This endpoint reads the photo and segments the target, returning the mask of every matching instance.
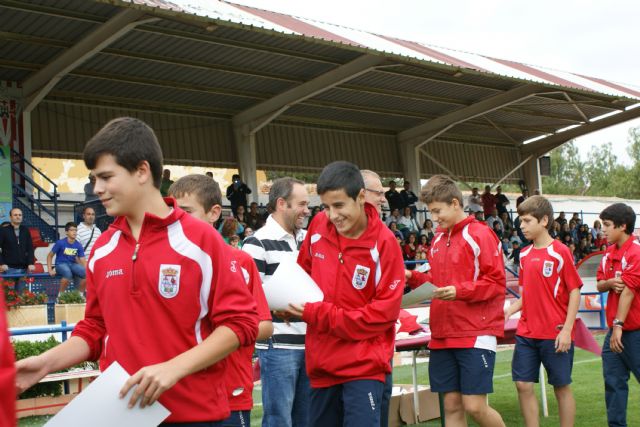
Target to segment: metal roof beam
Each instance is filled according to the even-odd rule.
[[[420,146],[426,142],[445,132],[455,125],[496,110],[524,99],[535,95],[543,90],[540,86],[531,84],[520,86],[465,107],[439,117],[435,119],[399,133],[398,138],[399,142],[408,142],[416,146]]]
[[[247,126],[253,134],[292,106],[369,71],[382,64],[388,60],[382,57],[370,55],[362,55],[354,60],[291,89],[279,94],[248,109],[234,116],[233,121],[234,126]]]
[[[23,92],[27,100],[24,111],[30,113],[37,105],[53,88],[64,76],[107,46],[137,26],[148,21],[136,21],[143,16],[142,12],[131,9],[124,9],[59,56],[23,83]]]
[[[555,134],[531,143],[522,145],[522,151],[523,155],[533,154],[538,157],[567,142],[580,136],[640,117],[640,104],[636,104],[637,108],[628,108],[626,111],[612,115],[566,131]]]

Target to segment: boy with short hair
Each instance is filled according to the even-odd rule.
[[[512,363],[512,377],[517,387],[520,406],[526,426],[539,426],[538,403],[533,384],[539,381],[540,362],[544,365],[558,402],[560,426],[574,426],[575,414],[575,401],[570,387],[574,348],[573,341],[573,329],[580,301],[581,279],[574,266],[572,255],[566,246],[550,236],[549,231],[553,225],[553,210],[550,202],[542,196],[531,196],[517,207],[523,234],[531,244],[520,251],[519,281],[522,288],[522,296],[505,311],[506,319],[518,311],[522,310],[516,333],[516,343]]]
[[[47,264],[49,273],[52,277],[58,274],[62,276],[60,283],[60,293],[65,291],[70,281],[77,277],[81,279],[78,287],[80,292],[84,292],[85,288],[86,269],[86,260],[83,246],[76,240],[77,234],[77,224],[73,222],[68,222],[65,227],[66,238],[58,240],[52,248],[47,257]],[[55,262],[55,271],[52,262],[54,256],[56,257]]]
[[[252,358],[255,345],[241,347],[227,357],[228,366],[225,374],[231,415],[223,423],[223,427],[243,427],[249,425],[250,419],[250,413],[253,406],[252,392],[253,386]],[[174,182],[168,190],[168,195],[175,198],[179,207],[192,216],[213,226],[222,213],[222,199],[219,184],[212,178],[206,175],[192,174],[181,178]],[[233,254],[238,260],[248,288],[256,301],[259,320],[259,328],[257,340],[263,340],[269,338],[273,331],[271,314],[263,290],[259,272],[251,256],[244,252],[234,249]]]
[[[609,330],[605,338],[602,351],[603,371],[608,422],[610,426],[627,426],[626,419],[628,396],[628,382],[631,371],[640,383],[640,299],[637,294],[640,290],[640,245],[632,234],[635,226],[636,216],[632,208],[622,203],[615,203],[601,211],[602,229],[609,243],[597,273],[597,289],[601,292],[608,292],[606,312]]]
[[[434,221],[439,225],[428,253],[428,258],[431,269],[429,273],[406,270],[409,285],[414,288],[428,281],[436,286],[431,305],[430,318],[431,332],[429,374],[432,391],[444,394],[445,421],[447,425],[466,425],[466,412],[481,426],[505,426],[500,414],[487,404],[487,394],[493,392],[493,375],[498,338],[504,335],[504,314],[503,307],[506,289],[506,281],[501,243],[493,231],[484,223],[479,222],[474,216],[466,216],[463,207],[463,196],[456,184],[450,177],[437,175],[430,178],[421,193],[422,201],[426,203]]]
[[[364,182],[357,165],[340,161],[325,166],[317,182],[317,191],[325,208],[324,214],[316,216],[311,224],[298,256],[298,262],[310,275],[324,293],[324,301],[300,305],[290,304],[289,313],[307,322],[306,351],[306,364],[311,384],[310,426],[380,426],[380,411],[385,377],[391,370],[389,361],[393,353],[396,321],[398,317],[404,285],[402,253],[391,232],[382,222],[375,207],[365,202]]]
[[[132,375],[119,392],[122,399],[136,385],[128,401],[129,408],[139,403],[144,408],[159,400],[171,413],[166,422],[173,423],[219,425],[230,413],[223,373],[227,363],[218,363],[239,346],[254,344],[258,325],[255,302],[248,291],[237,262],[230,254],[220,236],[209,225],[186,214],[170,199],[163,200],[159,190],[162,171],[162,151],[152,129],[140,120],[125,117],[112,120],[87,143],[83,155],[86,164],[96,178],[95,190],[109,215],[118,217],[96,242],[88,267],[88,298],[85,319],[78,323],[70,339],[41,355],[24,359],[17,363],[17,387],[20,392],[36,383],[47,374],[86,361],[100,358],[102,371],[115,361]]]

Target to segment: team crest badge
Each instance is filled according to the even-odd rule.
[[[160,273],[158,286],[160,294],[165,298],[169,299],[174,297],[178,294],[180,285],[180,273],[181,265],[172,265],[162,264],[160,267]]]
[[[359,290],[363,289],[366,285],[369,277],[370,272],[370,268],[361,265],[357,265],[355,269],[354,274],[352,280],[352,284],[354,288]]]
[[[552,276],[554,264],[553,261],[544,261],[543,268],[543,276],[548,278]]]

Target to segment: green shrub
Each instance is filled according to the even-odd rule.
[[[55,339],[53,336],[44,341],[13,341],[14,352],[16,360],[20,360],[29,357],[39,355],[61,343]],[[47,396],[57,396],[61,395],[63,391],[62,386],[62,381],[39,383],[27,390],[18,397],[22,399]],[[97,369],[97,364],[93,362],[86,362],[63,371],[69,371],[77,369]]]
[[[69,290],[71,291],[66,291],[62,293],[58,296],[58,304],[80,304],[86,302],[84,296],[79,291],[75,290]]]

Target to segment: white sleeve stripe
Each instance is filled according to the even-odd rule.
[[[480,247],[474,239],[470,235],[468,229],[470,224],[467,224],[463,229],[462,234],[464,239],[467,243],[472,248],[474,255],[474,276],[473,280],[476,281],[479,276],[480,271],[479,262],[479,258],[481,251]]]
[[[564,265],[564,261],[561,255],[556,252],[553,248],[553,245],[549,245],[547,248],[547,251],[549,255],[557,260],[558,262],[557,272],[560,273]]]
[[[381,271],[380,255],[377,249],[377,242],[376,245],[370,250],[371,254],[373,260],[376,265],[375,278],[375,287],[377,287],[381,279],[382,272]]]
[[[112,236],[108,243],[94,251],[93,256],[89,262],[88,267],[93,274],[95,262],[104,257],[108,255],[115,250],[122,233],[119,229]]]
[[[195,333],[196,339],[199,345],[203,340],[201,329],[202,319],[208,314],[208,302],[213,274],[213,269],[211,257],[194,243],[189,240],[185,235],[180,221],[177,221],[168,226],[168,236],[170,247],[180,254],[196,262],[200,267],[202,274],[202,280],[200,288],[200,312],[195,325]]]

